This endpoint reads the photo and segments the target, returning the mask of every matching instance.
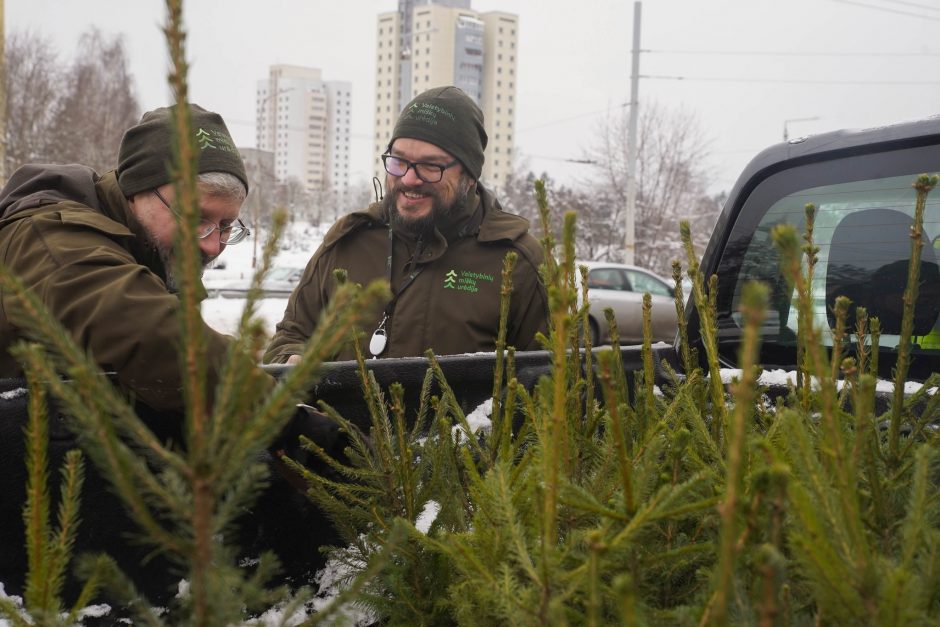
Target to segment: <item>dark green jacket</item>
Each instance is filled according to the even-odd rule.
[[[528,221],[519,216],[503,212],[493,195],[478,185],[478,192],[468,211],[449,224],[437,228],[430,240],[421,243],[415,267],[421,271],[399,296],[387,326],[387,347],[381,357],[421,356],[429,348],[439,355],[493,351],[498,333],[501,279],[504,256],[511,250],[519,254],[514,270],[506,344],[521,350],[540,349],[534,335],[547,329],[547,296],[537,271],[543,255],[538,241],[528,233]],[[290,298],[284,315],[263,359],[268,363],[284,363],[291,354],[299,354],[335,289],[333,269],[346,269],[350,281],[365,285],[376,279],[388,279],[386,262],[389,246],[389,230],[378,202],[365,211],[349,214],[334,224],[306,267],[305,273]],[[400,289],[411,270],[411,260],[419,245],[412,236],[395,232],[393,240],[394,250],[391,283],[392,291]],[[372,328],[364,327],[363,352],[369,358],[368,344],[371,334],[381,321],[383,306],[371,314]],[[354,359],[351,345],[335,357],[339,359]]]
[[[90,168],[76,165],[63,166],[37,165],[18,169],[0,194],[0,261],[17,274],[73,336],[78,345],[89,351],[104,371],[114,371],[119,383],[147,405],[159,410],[183,408],[179,355],[180,337],[178,317],[179,299],[167,290],[164,266],[155,250],[147,244],[141,227],[133,216],[112,172],[100,177]],[[0,292],[0,377],[22,376],[20,366],[8,353],[9,346],[24,334],[12,325],[7,313],[11,304],[8,294]],[[227,338],[205,326],[208,345],[209,384],[213,386],[229,342]]]

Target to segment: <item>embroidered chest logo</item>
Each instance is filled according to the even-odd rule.
[[[446,273],[443,285],[444,289],[448,289],[473,293],[479,292],[484,283],[492,284],[494,281],[494,275],[466,270],[458,270],[452,269]]]

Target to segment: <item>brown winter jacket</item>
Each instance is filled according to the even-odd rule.
[[[178,318],[179,300],[167,290],[164,265],[153,248],[148,246],[141,227],[132,214],[112,171],[99,178],[92,169],[80,165],[58,166],[41,165],[20,167],[0,194],[0,262],[17,274],[73,336],[77,343],[90,352],[104,371],[115,371],[118,382],[137,398],[156,410],[179,410],[183,405],[179,356],[180,334]],[[8,295],[0,292],[0,377],[21,376],[21,367],[7,352],[11,344],[24,336],[21,330],[12,326],[7,313],[12,301]],[[219,366],[229,343],[225,337],[206,326],[204,330],[208,345],[208,383],[214,390]]]
[[[503,212],[494,196],[478,184],[478,191],[465,214],[435,230],[433,237],[421,244],[416,265],[421,271],[399,296],[387,324],[387,347],[381,357],[421,356],[429,348],[439,355],[493,351],[498,333],[502,268],[507,251],[515,251],[518,255],[514,270],[506,344],[521,350],[537,350],[536,331],[547,332],[547,296],[537,271],[543,255],[537,240],[528,233],[528,221],[519,216]],[[390,236],[381,205],[377,202],[364,211],[349,214],[334,224],[306,267],[305,273],[289,300],[283,320],[279,324],[263,360],[269,363],[285,363],[292,354],[300,354],[335,288],[333,269],[346,269],[350,281],[365,285],[376,279],[388,279],[386,263]],[[410,262],[418,244],[413,236],[395,232],[391,285],[393,292],[402,286],[410,272]],[[362,352],[370,358],[369,338],[382,319],[383,302],[363,329]],[[335,358],[351,360],[355,356],[350,344]]]

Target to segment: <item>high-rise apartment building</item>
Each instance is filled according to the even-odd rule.
[[[323,81],[320,69],[288,65],[277,65],[270,68],[268,79],[258,82],[256,107],[257,123],[257,147],[274,153],[274,174],[278,182],[285,183],[292,179],[298,180],[308,192],[334,191],[344,195],[348,189],[350,168],[349,164],[350,140],[351,83],[342,81]]]
[[[374,170],[381,178],[384,173],[379,157],[386,148],[399,112],[415,95],[429,88],[446,85],[457,85],[477,102],[483,111],[488,139],[482,176],[483,183],[495,188],[504,185],[513,168],[518,27],[518,15],[501,12],[478,13],[471,9],[469,0],[399,0],[399,11],[379,14],[377,27],[376,102],[375,109]]]

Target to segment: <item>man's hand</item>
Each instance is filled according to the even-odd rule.
[[[302,356],[298,354],[291,354],[286,362],[287,365],[295,365],[301,363]]]

